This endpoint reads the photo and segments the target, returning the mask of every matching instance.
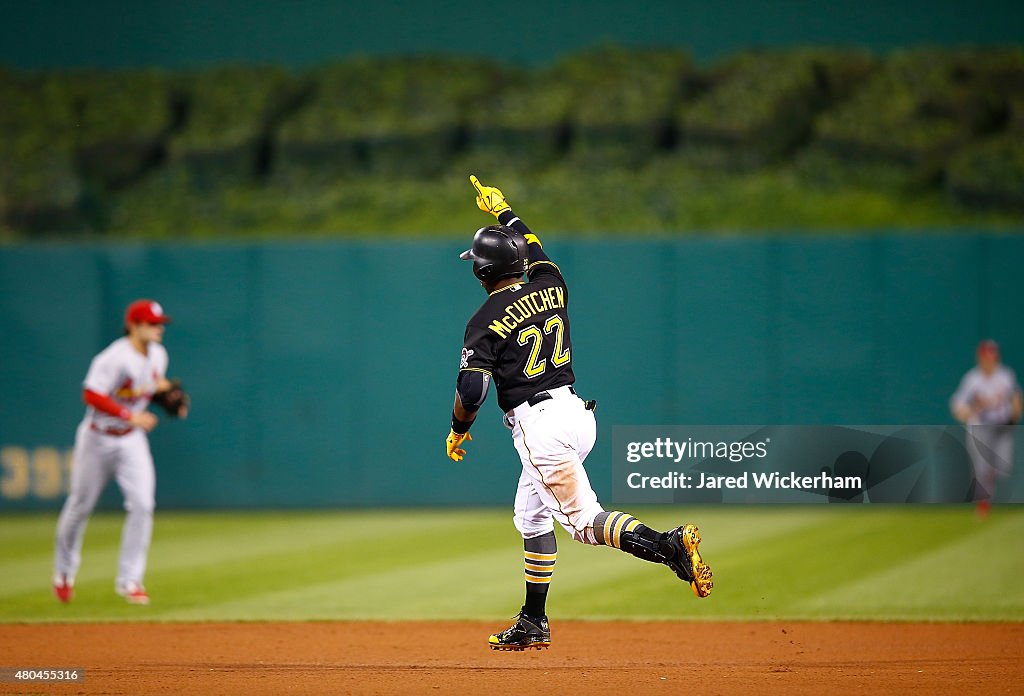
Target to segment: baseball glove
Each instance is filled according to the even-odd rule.
[[[171,380],[171,387],[167,390],[155,393],[151,401],[160,406],[166,413],[172,417],[181,417],[187,410],[190,404],[190,396],[183,390],[180,379]]]

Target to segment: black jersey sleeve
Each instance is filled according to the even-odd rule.
[[[482,372],[493,377],[497,361],[497,345],[494,333],[470,321],[466,328],[465,338],[460,361],[460,371],[472,370]]]
[[[519,217],[510,209],[501,213],[498,218],[499,223],[515,230],[525,238],[528,244],[529,263],[527,272],[527,276],[532,280],[541,275],[548,274],[556,275],[561,279],[561,272],[557,265],[547,256],[539,239]]]

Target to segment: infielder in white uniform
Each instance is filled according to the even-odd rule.
[[[84,382],[83,398],[87,406],[85,417],[77,428],[73,458],[70,492],[61,512],[57,528],[53,584],[56,597],[65,604],[72,599],[75,577],[80,565],[83,539],[89,517],[111,477],[115,479],[123,495],[126,514],[122,535],[115,590],[131,604],[149,604],[149,598],[143,583],[152,530],[155,501],[155,472],[147,435],[157,424],[158,418],[146,409],[155,393],[169,391],[173,385],[167,380],[168,354],[162,343],[165,327],[170,320],[158,303],[151,300],[137,300],[125,312],[125,336],[116,340],[93,358]],[[187,417],[187,405],[182,405],[176,415]]]
[[[1022,407],[1021,390],[1013,370],[1001,364],[999,348],[995,341],[985,339],[977,348],[977,365],[964,375],[950,402],[952,413],[967,429],[967,449],[972,462],[975,480],[975,498],[979,515],[984,516],[988,514],[998,478],[1007,478],[1012,473],[1014,425],[1020,422]]]
[[[576,393],[568,307],[569,290],[558,266],[547,257],[537,236],[513,213],[500,190],[470,178],[477,192],[477,206],[496,217],[499,224],[478,229],[471,248],[460,257],[469,261],[488,298],[467,324],[446,451],[451,460],[462,461],[466,451],[461,446],[472,439],[468,434],[492,382],[522,465],[514,506],[514,523],[523,538],[526,593],[524,604],[513,626],[489,637],[489,646],[498,651],[548,647],[551,638],[545,607],[547,591],[554,571],[557,545],[553,528],[556,520],[577,542],[614,547],[647,561],[666,564],[702,598],[713,590],[712,574],[698,551],[700,536],[696,525],[687,524],[666,532],[656,531],[625,512],[603,510],[582,465],[596,441],[595,402],[582,400]]]

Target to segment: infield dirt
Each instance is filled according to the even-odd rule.
[[[148,694],[271,694],[294,693],[410,694],[526,694],[530,693],[731,694],[986,694],[1018,693],[1024,678],[1024,623],[880,623],[586,622],[552,622],[553,644],[549,650],[508,653],[491,652],[485,644],[489,633],[505,626],[472,622],[400,622],[28,624],[0,626],[0,667],[86,668],[86,681],[74,684],[0,684],[0,693]]]

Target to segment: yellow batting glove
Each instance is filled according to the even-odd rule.
[[[497,187],[486,186],[482,185],[475,175],[470,175],[469,179],[477,192],[476,202],[478,206],[482,211],[490,213],[497,218],[503,211],[510,210],[510,206],[506,200],[503,193]]]
[[[447,456],[454,461],[458,462],[462,460],[466,453],[465,449],[460,449],[459,445],[466,441],[471,441],[472,438],[469,432],[460,434],[456,433],[452,430],[446,440],[446,446]]]

